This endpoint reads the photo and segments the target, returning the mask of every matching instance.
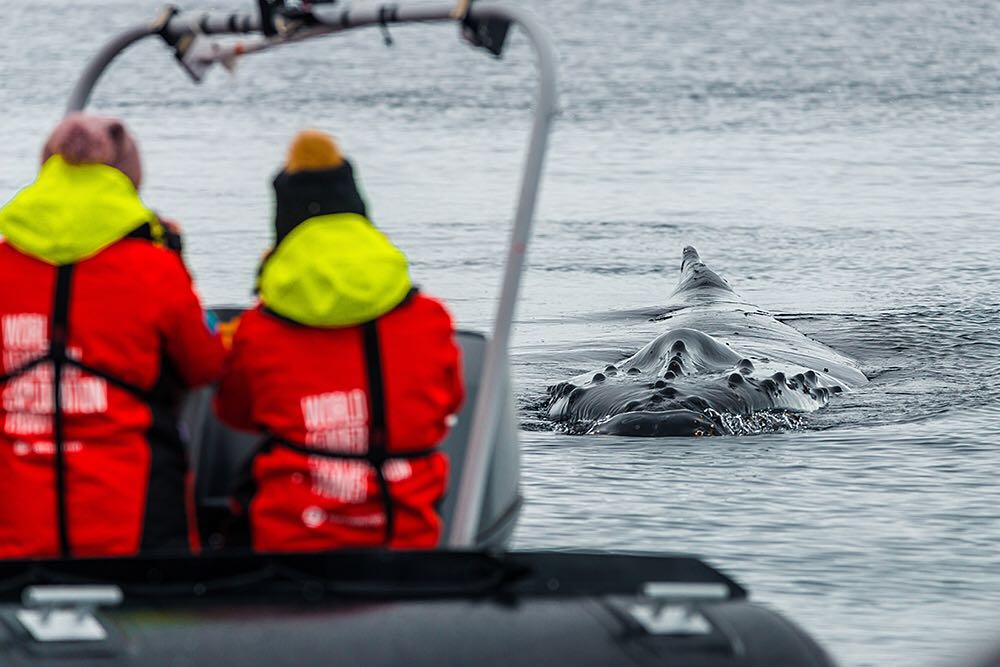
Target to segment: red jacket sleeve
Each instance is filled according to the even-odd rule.
[[[254,316],[252,311],[243,315],[233,338],[232,347],[227,356],[223,368],[218,391],[215,398],[215,411],[220,420],[234,428],[247,431],[252,431],[258,428],[253,422],[251,390],[246,365],[248,359],[247,348],[248,341],[246,323]]]
[[[448,414],[457,415],[464,400],[464,384],[461,363],[461,352],[455,336],[454,324],[450,314],[444,305],[436,299],[431,299],[439,309],[440,325],[436,328],[444,337],[440,345],[442,352],[441,358],[444,377],[444,386],[448,388],[450,399]]]
[[[446,372],[451,390],[451,395],[452,401],[450,414],[457,415],[465,399],[464,383],[460,357],[461,357],[460,349],[454,335],[454,331],[452,328],[451,335],[451,344],[454,350],[453,354],[446,368]]]
[[[188,387],[197,387],[213,382],[219,375],[225,353],[219,335],[209,329],[201,302],[195,291],[190,276],[177,256],[170,252],[162,282],[167,292],[163,297],[167,304],[165,319],[161,324],[166,353]]]

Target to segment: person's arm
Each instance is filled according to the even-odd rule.
[[[454,334],[454,330],[452,330],[450,338],[452,349],[447,362],[445,371],[450,388],[451,404],[449,414],[453,415],[457,415],[461,408],[465,398],[465,392],[461,362],[461,351]]]
[[[214,381],[220,373],[224,356],[224,350],[219,336],[210,329],[200,300],[194,289],[192,281],[179,256],[171,253],[165,264],[164,275],[160,277],[164,290],[163,298],[166,303],[165,315],[161,330],[166,354],[179,373],[184,384],[191,389]]]
[[[443,386],[447,388],[449,395],[448,414],[457,415],[462,406],[465,396],[464,385],[461,362],[461,350],[456,339],[454,324],[450,314],[443,304],[434,299],[437,310],[435,314],[435,329],[440,337],[438,345],[439,353],[439,362],[442,369],[444,379]]]
[[[252,397],[246,363],[249,357],[246,351],[247,339],[243,325],[248,318],[243,317],[233,337],[232,346],[226,358],[215,400],[215,411],[220,420],[232,427],[240,430],[253,431],[256,427],[252,420]]]

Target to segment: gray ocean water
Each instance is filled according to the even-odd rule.
[[[523,424],[525,506],[515,546],[695,552],[748,585],[755,599],[779,609],[811,631],[844,665],[949,665],[1000,636],[1000,386],[1000,233],[996,225],[1000,203],[1000,8],[994,2],[647,1],[526,2],[547,23],[559,53],[562,95],[512,346],[512,367]],[[295,129],[315,125],[333,132],[354,160],[376,222],[406,250],[422,288],[447,299],[462,327],[485,329],[491,321],[530,117],[534,72],[528,43],[518,34],[501,62],[467,48],[449,26],[396,29],[391,49],[374,30],[246,59],[233,77],[219,70],[201,87],[192,86],[159,43],[140,45],[114,66],[94,97],[95,108],[124,116],[138,134],[145,157],[147,202],[185,225],[189,259],[207,303],[247,303],[256,261],[269,242],[270,180]],[[687,243],[749,300],[860,362],[873,382],[809,418],[806,431],[742,438],[636,439],[555,434],[539,415],[546,385],[626,357],[663,329],[640,312],[666,302]],[[152,16],[159,2],[142,0],[6,3],[0,22],[0,199],[32,180],[41,145],[86,58],[114,31]],[[189,6],[250,9],[252,2],[198,0]]]

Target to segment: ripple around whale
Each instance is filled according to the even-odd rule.
[[[549,387],[549,417],[568,432],[647,436],[742,434],[796,428],[801,422],[801,414],[824,407],[833,395],[862,385],[868,382],[857,363],[742,300],[719,275],[705,265],[694,248],[686,247],[683,253],[680,280],[670,299],[668,314],[663,319],[675,327],[661,334],[629,358]]]

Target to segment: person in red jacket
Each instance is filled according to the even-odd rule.
[[[311,129],[296,136],[284,170],[276,177],[276,246],[263,263],[258,280],[259,304],[242,317],[221,380],[215,409],[222,420],[239,429],[262,431],[266,438],[251,462],[248,479],[234,499],[246,518],[251,546],[258,551],[313,551],[344,547],[435,548],[442,527],[436,508],[444,494],[448,470],[446,455],[436,451],[463,399],[459,353],[450,316],[440,302],[420,293],[411,285],[406,258],[368,219],[348,162],[343,159],[330,136]]]
[[[188,549],[189,529],[186,507],[187,461],[177,426],[177,408],[182,389],[214,381],[221,369],[224,352],[218,337],[209,330],[191,280],[179,254],[179,241],[138,198],[141,170],[137,145],[119,120],[75,113],[60,123],[44,147],[39,177],[0,210],[0,364],[0,558],[125,556],[162,550]]]

